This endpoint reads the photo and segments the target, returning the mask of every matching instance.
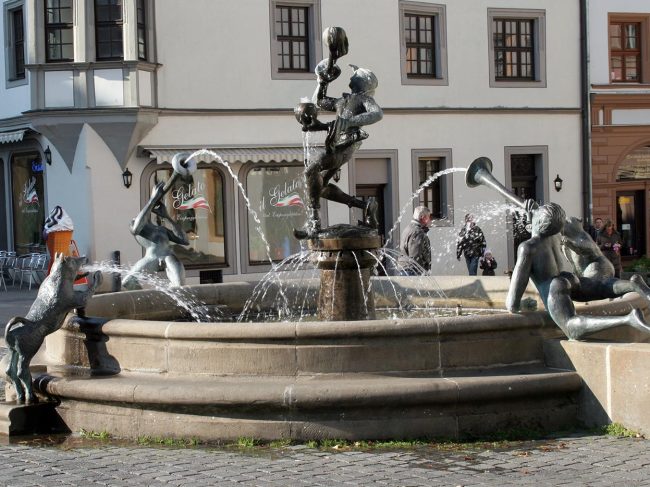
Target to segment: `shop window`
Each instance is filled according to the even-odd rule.
[[[15,252],[22,254],[43,250],[43,240],[42,235],[45,211],[43,165],[37,152],[24,153],[12,156],[11,164],[12,205],[13,217],[13,239]]]
[[[271,55],[272,75],[273,79],[313,79],[313,73],[316,63],[320,61],[322,51],[321,47],[320,0],[270,0],[271,44]]]
[[[262,165],[257,163],[252,165],[245,174],[245,182],[246,192],[250,200],[250,206],[256,215],[249,211],[247,215],[248,265],[269,265],[269,256],[275,263],[301,250],[300,243],[293,235],[293,228],[302,228],[306,219],[304,187],[304,165],[284,165],[276,164]]]
[[[445,6],[411,1],[400,1],[399,5],[400,13],[401,72],[402,84],[447,85],[447,75],[446,32]]]
[[[227,261],[227,248],[225,236],[225,211],[224,176],[216,167],[199,167],[196,172],[190,176],[177,179],[165,198],[165,204],[172,218],[177,221],[186,234],[189,241],[189,246],[174,245],[174,252],[188,269],[221,266],[225,266]],[[154,171],[149,178],[149,191],[151,192],[157,183],[168,181],[172,174],[172,167],[166,165]],[[157,216],[152,215],[152,221],[157,224],[162,223]]]
[[[495,9],[488,9],[489,34],[490,86],[495,87],[546,87],[545,34],[545,12],[541,10]]]

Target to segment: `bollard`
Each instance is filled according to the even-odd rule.
[[[121,276],[119,272],[114,272],[112,275],[111,288],[111,292],[119,292],[121,289]],[[111,253],[111,261],[113,265],[119,266],[121,262],[121,254],[119,250],[116,250]]]

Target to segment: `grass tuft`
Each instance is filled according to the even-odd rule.
[[[80,429],[79,433],[82,438],[88,439],[92,439],[107,440],[111,439],[111,435],[106,431],[97,432],[90,430]]]
[[[619,423],[612,423],[607,425],[602,428],[602,433],[612,436],[620,437],[641,438],[642,436],[641,434],[633,430],[628,429],[623,425]]]

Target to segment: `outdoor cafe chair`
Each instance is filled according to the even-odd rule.
[[[25,276],[29,277],[28,278],[29,289],[31,291],[32,283],[36,283],[40,284],[41,280],[39,273],[44,276],[46,268],[48,255],[44,254],[34,253],[24,259],[21,268],[20,288],[22,289]]]
[[[2,255],[4,256],[0,256],[0,288],[4,286],[5,293],[7,290],[5,278],[5,274],[6,268],[5,268],[8,258],[6,255]]]

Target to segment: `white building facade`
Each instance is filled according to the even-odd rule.
[[[521,196],[560,203],[569,214],[582,215],[581,184],[580,9],[578,0],[450,0],[443,2],[392,0],[155,0],[13,0],[4,2],[5,84],[0,90],[0,188],[0,246],[24,252],[41,244],[42,220],[55,205],[63,206],[75,223],[74,237],[80,249],[93,260],[106,260],[118,249],[125,264],[137,261],[143,252],[127,229],[157,183],[170,177],[172,155],[206,148],[221,155],[224,165],[205,154],[195,176],[176,185],[165,200],[189,236],[190,246],[177,249],[192,281],[220,268],[227,279],[254,277],[300,248],[290,231],[304,221],[303,207],[287,204],[287,197],[302,192],[303,136],[292,110],[302,97],[311,97],[316,85],[313,68],[328,53],[320,37],[325,26],[342,26],[350,41],[349,53],[338,61],[344,74],[328,88],[330,97],[348,91],[348,63],[371,69],[380,81],[374,98],[384,111],[383,121],[365,128],[369,135],[353,160],[343,168],[339,185],[352,195],[376,197],[380,203],[381,232],[395,244],[399,239],[398,219],[408,220],[415,204],[427,204],[437,217],[429,234],[434,251],[432,274],[466,274],[465,264],[455,260],[455,238],[467,212],[474,213],[503,272],[512,267],[515,241],[499,195],[485,187],[467,189],[462,171],[444,175],[414,198],[418,186],[439,170],[465,167],[479,155],[493,160],[495,177]],[[361,216],[338,204],[328,203],[323,211],[327,224],[356,222]],[[132,186],[125,187],[123,173],[132,173]],[[553,181],[560,176],[564,189],[556,192]],[[44,154],[49,147],[51,165]]]

